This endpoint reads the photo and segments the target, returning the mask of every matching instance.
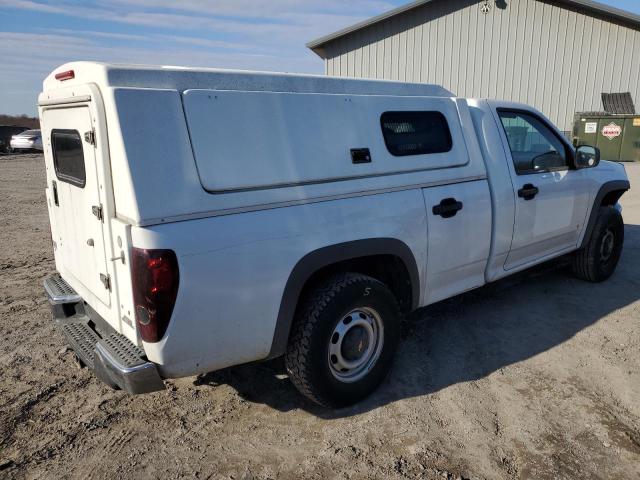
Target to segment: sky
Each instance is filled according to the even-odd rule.
[[[212,67],[311,73],[323,73],[323,61],[304,46],[307,42],[408,2],[408,0],[115,0],[108,1],[80,0],[0,0],[0,113],[36,115],[36,100],[44,78],[59,65],[73,60],[91,60],[109,62]],[[640,0],[599,0],[605,3],[640,14]]]

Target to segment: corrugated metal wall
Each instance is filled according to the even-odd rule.
[[[327,75],[377,78],[439,84],[463,97],[490,97],[516,101],[535,106],[552,119],[562,130],[570,131],[575,111],[602,111],[601,93],[630,91],[637,105],[640,99],[640,31],[623,24],[538,0],[492,0],[490,13],[482,14],[479,0],[442,0],[415,9],[335,40],[325,46]]]

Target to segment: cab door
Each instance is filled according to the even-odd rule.
[[[503,144],[507,147],[516,206],[512,245],[504,269],[509,270],[538,262],[574,248],[577,244],[587,212],[589,196],[588,181],[584,171],[572,169],[572,151],[557,131],[542,117],[533,111],[504,109],[498,108],[497,113],[502,131]]]
[[[428,188],[422,190],[426,208],[428,229],[427,294],[427,303],[432,303],[483,285],[485,281],[485,271],[491,243],[491,229],[492,221],[491,196],[486,179]]]
[[[67,282],[87,299],[85,292],[89,292],[107,306],[110,306],[110,279],[107,273],[101,194],[98,184],[96,162],[95,138],[89,106],[46,109],[43,114],[43,139],[47,169],[47,193],[56,264],[56,268]]]

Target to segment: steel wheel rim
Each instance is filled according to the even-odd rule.
[[[600,247],[600,259],[602,263],[607,263],[610,259],[612,257],[615,245],[615,237],[613,232],[609,229],[607,229],[602,239]]]
[[[366,376],[376,363],[380,356],[384,341],[384,329],[381,317],[378,312],[371,308],[365,307],[360,307],[351,311],[341,318],[334,328],[329,339],[328,354],[327,358],[331,373],[338,380],[345,383],[355,382]]]

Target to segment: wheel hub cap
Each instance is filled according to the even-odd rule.
[[[361,358],[368,348],[369,342],[369,332],[364,328],[360,326],[353,327],[345,335],[341,348],[343,357],[348,361],[356,361]]]
[[[613,253],[615,242],[615,238],[613,233],[611,230],[607,230],[602,240],[600,250],[600,258],[602,262],[607,262],[611,257]]]
[[[331,372],[336,379],[348,383],[357,381],[367,374],[376,363],[382,350],[384,336],[382,320],[375,310],[368,308],[358,308],[345,315],[335,326],[330,339],[328,351],[328,361]]]

